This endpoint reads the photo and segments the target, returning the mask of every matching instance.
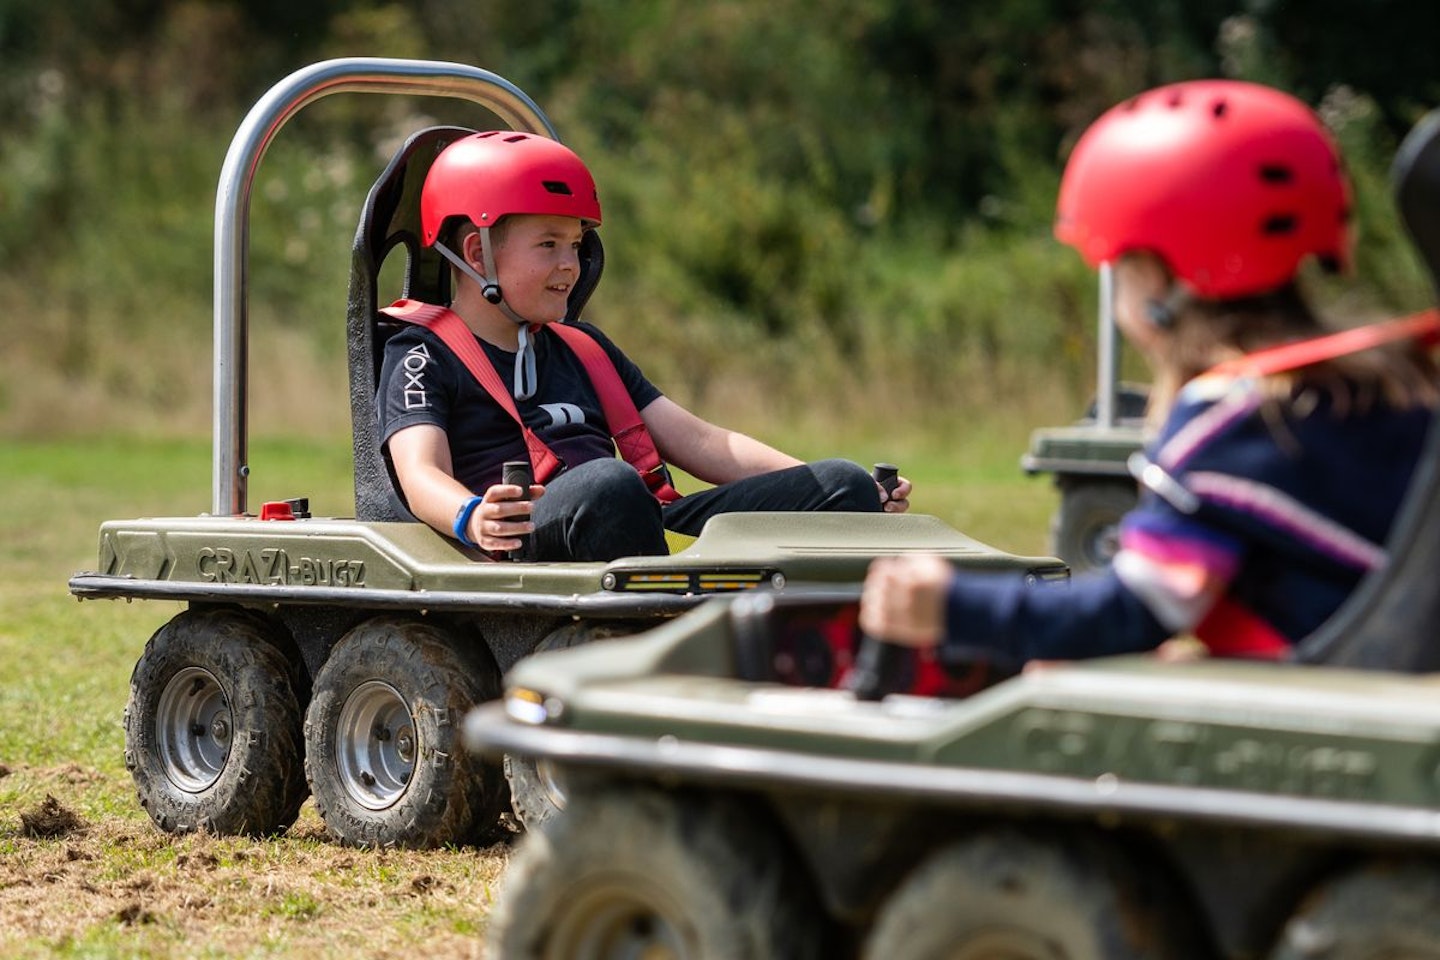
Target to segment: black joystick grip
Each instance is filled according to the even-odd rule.
[[[899,482],[898,467],[893,464],[880,462],[873,465],[872,477],[881,487],[888,497],[892,495]]]
[[[527,461],[506,461],[502,468],[502,484],[520,486],[522,493],[517,499],[526,501],[530,499],[530,487],[533,482],[533,472],[531,464]],[[517,561],[527,560],[533,548],[528,535],[521,538],[524,542],[521,548],[506,552],[506,558]],[[522,521],[529,518],[529,514],[512,517],[516,521]]]
[[[865,635],[861,640],[853,665],[846,679],[845,687],[860,700],[874,701],[882,699],[886,694],[901,689],[907,665],[907,648],[881,641]]]

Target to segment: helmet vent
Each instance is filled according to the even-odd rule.
[[[1262,232],[1267,235],[1273,236],[1293,233],[1299,224],[1296,216],[1289,214],[1278,214],[1268,217],[1262,226]]]
[[[1211,107],[1212,116],[1216,119],[1222,119],[1226,114],[1228,110],[1228,101],[1221,99],[1214,102]]]
[[[1260,179],[1266,183],[1276,185],[1287,184],[1293,181],[1294,177],[1292,169],[1288,166],[1277,164],[1262,164],[1259,169]]]
[[[541,182],[545,190],[550,193],[567,196],[573,196],[573,192],[565,181],[550,180],[546,180]]]

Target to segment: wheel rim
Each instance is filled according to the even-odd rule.
[[[413,772],[417,751],[415,724],[408,705],[394,687],[382,681],[372,680],[359,685],[346,700],[338,721],[336,752],[340,778],[346,792],[361,805],[372,810],[384,809],[394,804],[405,792]]]
[[[1098,525],[1084,538],[1084,548],[1087,559],[1092,566],[1107,566],[1119,551],[1120,545],[1120,525],[1118,520]]]
[[[683,915],[670,900],[658,891],[635,889],[632,877],[612,882],[597,883],[570,902],[553,927],[544,956],[577,960],[679,960],[698,955],[688,948],[675,918]]]
[[[948,960],[1064,960],[1069,954],[1063,947],[1032,932],[1013,929],[991,929],[984,931],[951,949],[947,956]]]
[[[230,704],[217,678],[207,670],[191,666],[178,671],[165,686],[158,701],[156,716],[156,731],[160,754],[167,777],[180,789],[189,793],[199,793],[214,785],[225,767],[233,736]]]
[[[548,800],[557,811],[563,811],[567,803],[567,794],[557,767],[550,759],[537,759],[535,764],[536,774]]]

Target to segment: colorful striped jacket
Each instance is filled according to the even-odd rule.
[[[1280,657],[1333,613],[1366,573],[1385,565],[1387,538],[1422,447],[1432,414],[1426,407],[1396,411],[1374,398],[1353,397],[1347,406],[1311,389],[1283,402],[1267,398],[1254,381],[1206,375],[1187,384],[1157,438],[1131,466],[1142,484],[1141,502],[1121,523],[1121,549],[1109,570],[1076,577],[1067,589],[1028,589],[1013,580],[958,574],[950,585],[942,660],[966,661],[978,650],[1005,660],[1072,659],[1153,649],[1173,635],[1194,634],[1219,655]]]

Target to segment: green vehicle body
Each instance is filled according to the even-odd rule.
[[[263,610],[282,621],[305,619],[310,628],[287,624],[311,674],[317,672],[334,641],[362,618],[393,611],[473,620],[502,669],[507,669],[559,624],[576,619],[650,625],[685,612],[714,595],[763,587],[772,589],[858,582],[875,555],[933,551],[975,570],[1018,570],[1039,578],[1065,580],[1069,570],[1054,558],[1014,556],[987,546],[926,515],[752,513],[717,516],[693,543],[670,556],[626,558],[606,563],[488,563],[422,524],[311,517],[292,520],[200,516],[108,521],[101,525],[98,569],[71,577],[71,592],[83,599],[110,598],[171,600],[200,605],[226,604]]]
[[[188,607],[153,636],[132,675],[126,755],[141,802],[164,831],[266,834],[286,829],[311,794],[332,834],[345,843],[423,847],[495,837],[528,772],[472,759],[459,747],[459,718],[476,702],[499,695],[503,673],[536,648],[638,632],[693,608],[708,597],[743,590],[858,581],[873,556],[908,551],[940,552],[962,566],[1019,570],[1044,579],[1069,575],[1058,559],[1007,555],[968,538],[932,517],[879,515],[737,516],[717,518],[692,544],[671,556],[598,563],[494,563],[412,519],[399,503],[373,433],[375,381],[386,328],[378,313],[381,266],[392,249],[406,253],[405,296],[443,296],[449,268],[433,251],[418,247],[418,191],[429,161],[446,143],[471,131],[441,126],[415,134],[386,169],[367,198],[356,238],[346,314],[355,462],[355,517],[312,516],[304,500],[272,502],[253,512],[247,503],[246,424],[247,363],[246,272],[249,189],[268,144],[288,118],[320,97],[346,92],[436,96],[469,101],[487,110],[481,123],[555,136],[546,117],[524,93],[496,75],[463,64],[352,58],[315,64],[284,79],[259,100],[235,135],[217,189],[215,244],[215,419],[213,508],[206,515],[115,520],[101,526],[97,567],[69,580],[76,597],[180,601]],[[593,232],[583,247],[580,307],[598,279],[604,258]],[[547,811],[543,799],[514,804],[521,820]]]
[[[593,647],[537,654],[511,671],[504,701],[483,705],[466,720],[465,740],[473,751],[531,756],[565,797],[565,811],[520,844],[490,930],[499,955],[508,957],[709,956],[731,941],[737,956],[1074,960],[1440,957],[1440,620],[1440,433],[1429,436],[1389,545],[1390,566],[1370,576],[1321,630],[1299,643],[1290,662],[1128,656],[997,674],[977,659],[973,693],[921,698],[902,691],[870,700],[826,682],[830,659],[880,648],[854,632],[855,588],[719,599],[642,634]],[[1440,276],[1440,117],[1437,111],[1406,142],[1397,161],[1400,209],[1434,275]],[[627,857],[618,841],[586,851],[583,838],[599,828],[648,854]]]
[[[962,700],[894,696],[868,703],[841,691],[803,688],[740,677],[754,660],[755,620],[785,602],[753,595],[712,603],[639,636],[527,658],[508,676],[508,699],[473,712],[465,730],[471,748],[540,757],[568,797],[562,821],[605,797],[653,787],[683,805],[699,794],[737,805],[746,820],[768,824],[776,856],[792,857],[796,882],[811,885],[836,942],[858,944],[875,927],[907,877],[946,846],[1015,828],[1030,836],[1085,837],[1167,894],[1165,928],[1189,930],[1186,949],[1156,956],[1264,957],[1305,904],[1330,882],[1373,862],[1423,860],[1440,879],[1440,710],[1434,678],[1340,668],[1204,660],[1173,664],[1142,656],[1050,666],[1002,681]],[[530,884],[556,883],[557,877],[512,866]]]

